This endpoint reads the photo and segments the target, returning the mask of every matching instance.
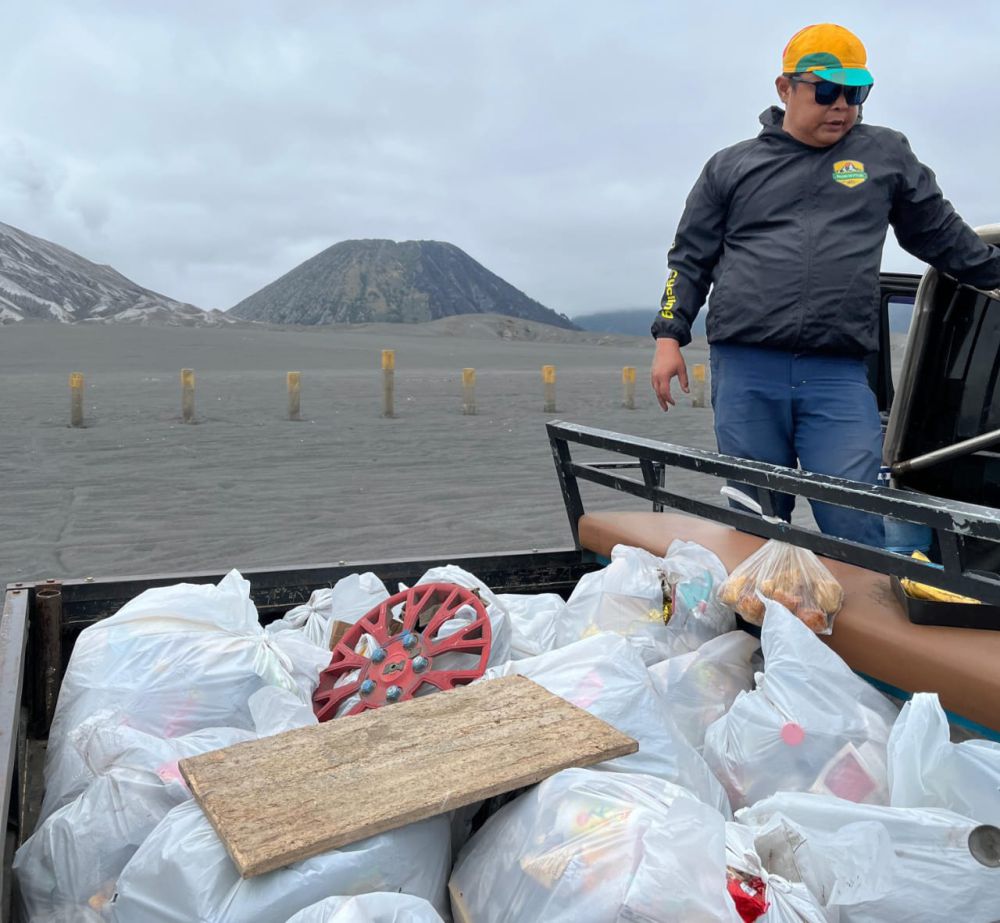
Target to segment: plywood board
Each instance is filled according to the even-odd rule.
[[[565,768],[589,765],[637,751],[637,741],[525,678],[512,676],[463,687],[200,755],[180,762],[181,772],[245,879],[383,832],[535,783]]]

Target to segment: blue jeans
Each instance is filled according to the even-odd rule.
[[[881,463],[882,433],[875,397],[868,384],[865,365],[862,359],[795,353],[761,347],[716,342],[710,347],[711,387],[717,444],[720,453],[804,470],[875,484]],[[823,532],[881,548],[885,542],[882,517],[810,500],[815,520]],[[792,495],[774,494],[775,513],[789,521],[795,501]],[[756,498],[756,488],[740,487]]]

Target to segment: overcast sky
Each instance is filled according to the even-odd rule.
[[[793,32],[824,14],[813,5],[719,2],[390,2],[223,2],[43,1],[5,5],[0,21],[0,220],[109,264],[142,285],[204,308],[228,308],[320,250],[350,237],[448,240],[543,304],[570,315],[614,307],[657,305],[669,246],[687,191],[710,154],[758,132],[757,114],[772,103],[782,47]],[[974,225],[1000,220],[1000,111],[996,65],[1000,39],[1000,2],[869,2],[832,15],[864,39],[876,84],[864,117],[904,132],[963,216]],[[886,269],[919,270],[920,265],[892,242],[886,249]]]

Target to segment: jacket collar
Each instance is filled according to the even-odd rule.
[[[759,114],[759,121],[763,127],[759,133],[759,137],[777,137],[796,144],[801,144],[783,129],[784,110],[777,106],[771,106]],[[855,126],[851,129],[852,133],[862,122],[862,115],[860,111]]]

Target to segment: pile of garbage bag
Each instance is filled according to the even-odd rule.
[[[77,639],[61,688],[50,733],[45,769],[45,794],[41,814],[43,819],[81,793],[95,776],[70,741],[72,732],[91,716],[102,711],[119,710],[127,715],[131,726],[154,736],[170,738],[213,726],[253,730],[248,703],[252,693],[270,684],[287,689],[309,702],[320,669],[329,662],[329,654],[296,632],[267,633],[260,624],[247,581],[233,570],[217,586],[184,584],[147,590],[109,617],[85,629]]]
[[[522,792],[411,824],[244,881],[177,770],[178,759],[315,723],[310,697],[328,660],[334,623],[353,624],[391,594],[375,573],[353,574],[262,628],[245,580],[234,570],[216,586],[177,585],[148,591],[79,636],[62,685],[45,765],[46,792],[40,821],[14,859],[22,917],[28,923],[179,923],[189,921],[276,923],[604,923],[820,923],[950,919],[986,923],[1000,919],[1000,744],[979,740],[951,743],[947,718],[935,695],[918,694],[901,709],[859,677],[789,608],[761,593],[760,639],[737,628],[734,613],[719,598],[728,574],[716,556],[691,542],[674,542],[663,557],[617,545],[609,565],[584,576],[567,600],[553,594],[496,594],[476,576],[454,565],[432,568],[417,583],[452,582],[475,591],[488,613],[493,641],[484,680],[520,673],[638,740],[639,751],[589,768],[565,770]],[[444,625],[443,632],[458,630],[472,608]]]

